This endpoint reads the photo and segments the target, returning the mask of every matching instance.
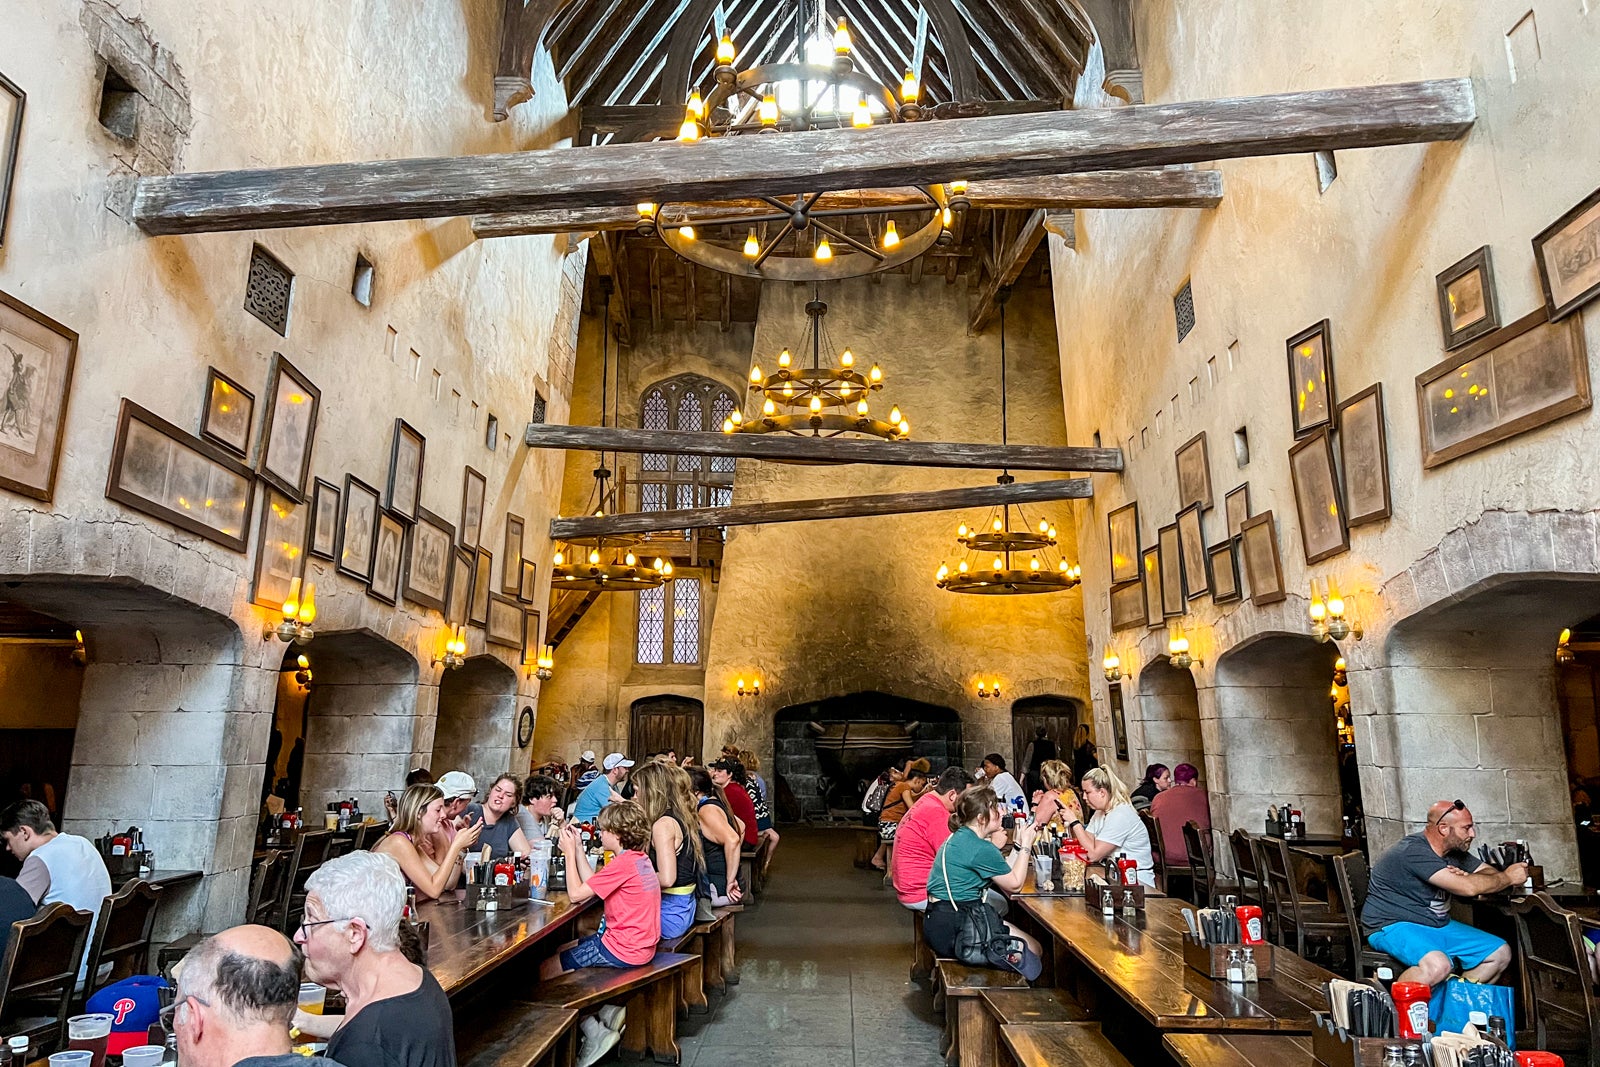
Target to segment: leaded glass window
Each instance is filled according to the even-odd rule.
[[[676,664],[695,664],[699,662],[701,585],[697,579],[680,579],[673,581],[672,662]]]
[[[638,627],[636,653],[636,662],[643,664],[661,664],[665,662],[666,617],[666,595],[665,586],[641,590],[638,594]]]

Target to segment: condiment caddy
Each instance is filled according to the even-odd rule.
[[[151,853],[145,848],[141,829],[133,825],[125,831],[115,831],[95,840],[95,844],[104,861],[109,875],[120,877],[140,874],[142,868],[151,867]]]

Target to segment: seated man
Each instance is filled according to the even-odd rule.
[[[306,979],[344,992],[348,1010],[344,1016],[295,1014],[295,1024],[303,1031],[330,1039],[326,1056],[350,1067],[456,1067],[452,1010],[445,993],[429,971],[405,958],[399,939],[399,925],[405,902],[405,881],[396,862],[384,854],[359,851],[326,862],[306,880],[305,915],[294,937],[305,953]]]
[[[206,939],[185,956],[178,969],[176,997],[169,1019],[163,1011],[163,1023],[177,1036],[178,1054],[186,1067],[304,1067],[305,1058],[291,1053],[289,1029],[296,1007],[301,979],[301,956],[283,935],[260,925],[237,926]],[[323,1067],[337,1067],[336,1060],[329,1056]]]
[[[58,832],[51,820],[46,805],[36,800],[23,800],[12,804],[0,813],[0,833],[13,856],[23,863],[16,880],[39,907],[62,901],[97,918],[104,898],[112,893],[109,875],[104,861],[94,844],[82,837]],[[93,940],[92,923],[88,937]]]
[[[895,835],[895,847],[890,860],[891,878],[901,905],[913,910],[926,911],[928,876],[939,848],[951,836],[948,821],[962,794],[975,783],[973,776],[962,767],[953,765],[946,768],[930,791],[922,795],[899,822]]]
[[[1440,986],[1459,963],[1467,980],[1478,983],[1494,982],[1512,958],[1507,943],[1499,938],[1449,918],[1449,896],[1473,897],[1522,883],[1527,875],[1526,864],[1515,864],[1503,872],[1473,859],[1468,851],[1476,835],[1471,812],[1460,800],[1432,804],[1424,831],[1404,837],[1380,857],[1371,871],[1367,898],[1360,917],[1370,945],[1407,965],[1397,980]]]
[[[597,819],[602,809],[615,802],[623,799],[619,791],[634,761],[627,759],[623,754],[614,752],[605,757],[602,773],[590,781],[582,790],[574,807],[573,818],[577,823],[591,823]]]
[[[1197,768],[1187,763],[1180,763],[1171,772],[1172,787],[1159,790],[1150,804],[1149,811],[1160,827],[1164,852],[1168,863],[1181,866],[1189,862],[1183,829],[1187,822],[1197,822],[1203,835],[1210,831],[1211,825],[1207,791],[1200,787]]]

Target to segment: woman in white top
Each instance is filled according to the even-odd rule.
[[[1027,799],[1020,784],[1012,774],[1007,771],[1004,757],[999,753],[990,753],[984,757],[981,766],[983,773],[984,784],[994,791],[1007,812],[1015,810],[1017,798],[1022,800],[1021,810],[1025,816],[1028,812]]]
[[[1087,826],[1074,819],[1067,828],[1078,843],[1086,849],[1091,863],[1105,861],[1118,852],[1136,860],[1139,882],[1150,888],[1155,888],[1152,852],[1148,833],[1131,801],[1127,787],[1107,768],[1099,767],[1086,772],[1081,783],[1084,800],[1094,813]]]

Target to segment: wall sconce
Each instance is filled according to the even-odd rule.
[[[1354,624],[1346,618],[1347,606],[1333,578],[1328,578],[1326,596],[1319,589],[1318,579],[1313,578],[1310,582],[1310,601],[1308,611],[1314,636],[1319,643],[1344,640],[1352,635],[1357,641],[1363,637],[1359,624]]]
[[[294,676],[295,681],[304,689],[308,689],[313,679],[313,675],[310,669],[309,661],[306,655],[302,654],[297,656],[297,670]]]
[[[1001,695],[1001,687],[997,679],[990,684],[990,688],[986,689],[985,682],[980,679],[977,684],[977,696],[982,699],[993,698],[998,699]]]
[[[554,658],[553,645],[545,644],[540,646],[535,663],[534,675],[541,681],[549,680],[553,675]]]
[[[737,679],[736,688],[736,695],[739,697],[754,696],[759,696],[761,692],[761,683],[759,677],[753,677],[748,686],[744,678]]]
[[[1202,662],[1190,656],[1190,643],[1180,627],[1173,629],[1169,637],[1169,662],[1173,667],[1185,670]]]
[[[1575,659],[1575,655],[1570,647],[1571,629],[1563,629],[1558,639],[1555,658],[1558,665],[1564,665],[1572,663]]]
[[[433,658],[432,665],[436,667],[442,665],[448,669],[460,669],[466,661],[466,649],[465,628],[463,624],[449,630],[450,636],[446,639],[444,655]]]
[[[75,634],[76,646],[70,654],[71,660],[76,664],[80,666],[85,666],[87,662],[87,656],[82,634],[82,630],[75,630]]]
[[[1344,657],[1339,657],[1334,664],[1333,679],[1333,684],[1337,687],[1344,687],[1348,685],[1347,665]]]
[[[1103,659],[1104,676],[1108,682],[1116,682],[1123,677],[1119,656],[1113,651],[1108,651]]]
[[[301,594],[301,578],[292,579],[288,596],[281,607],[282,621],[277,627],[266,631],[263,638],[275,636],[284,643],[306,644],[314,638],[314,631],[311,625],[316,615],[314,582],[306,584],[303,598]]]

